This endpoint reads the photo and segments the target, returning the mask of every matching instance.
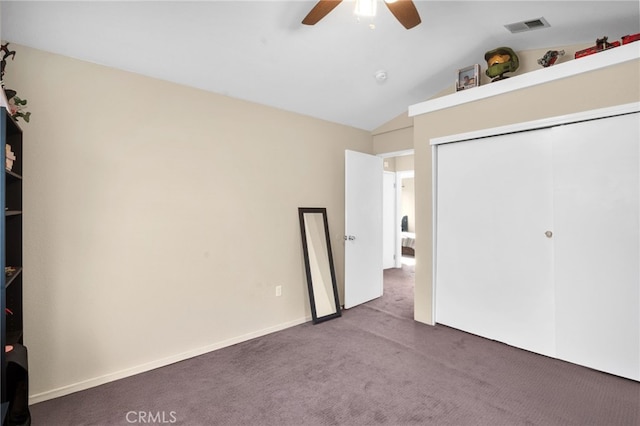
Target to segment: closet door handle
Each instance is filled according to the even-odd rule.
[[[553,234],[552,231],[547,231],[546,230],[545,235],[547,238],[552,238]]]

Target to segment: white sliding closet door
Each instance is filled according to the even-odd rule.
[[[554,242],[555,260],[557,357],[611,373],[640,380],[640,237],[639,114],[632,114],[553,128],[554,190],[555,228]]]
[[[552,151],[548,129],[498,136],[485,139],[439,145],[437,149],[437,173],[436,304],[436,322],[550,356],[555,353],[555,295],[552,276],[553,242],[544,233],[552,228]]]
[[[631,105],[583,113],[540,122],[524,123],[517,128],[534,130],[505,134],[505,128],[484,131],[480,134],[464,135],[436,141],[435,292],[437,322],[515,346],[599,370],[640,381],[640,120],[639,105]]]

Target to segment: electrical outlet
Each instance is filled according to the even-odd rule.
[[[280,297],[282,294],[282,287],[283,286],[279,285],[275,287],[275,292],[277,297]]]

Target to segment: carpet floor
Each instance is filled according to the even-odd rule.
[[[640,383],[522,350],[443,326],[429,326],[413,321],[413,267],[405,265],[402,269],[385,271],[385,294],[382,298],[343,312],[342,317],[316,325],[307,323],[155,370],[31,406],[33,425],[121,425],[136,424],[225,425],[454,425],[561,425],[636,426],[640,424]]]

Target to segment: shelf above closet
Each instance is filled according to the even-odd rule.
[[[557,80],[627,62],[640,59],[640,42],[634,42],[584,57],[537,70],[467,90],[444,96],[409,106],[408,113],[409,117],[415,116],[503,94],[509,92]]]

